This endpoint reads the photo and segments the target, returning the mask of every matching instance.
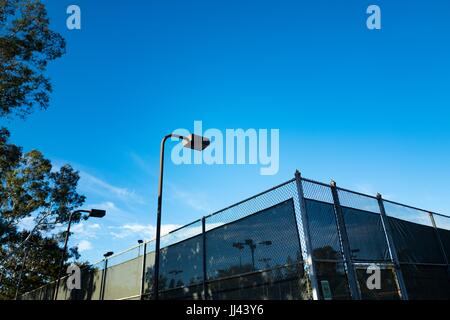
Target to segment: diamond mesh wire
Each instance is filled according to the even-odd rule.
[[[399,261],[403,263],[410,263],[441,264],[445,263],[440,244],[429,213],[402,205],[384,200],[384,205],[389,221],[396,249],[399,257]]]
[[[82,269],[81,280],[82,284],[81,289],[77,298],[79,300],[100,300],[101,296],[101,291],[102,271],[104,268],[104,261],[100,261],[86,268]]]
[[[206,234],[208,277],[213,279],[262,270],[275,268],[280,266],[295,264],[302,261],[298,236],[295,220],[294,209],[292,200],[288,200],[277,205],[210,231]],[[284,231],[278,232],[274,225]]]
[[[162,248],[172,245],[196,236],[202,234],[202,223],[200,219],[193,222],[178,229],[174,230],[167,234],[161,237],[161,242],[160,244]]]
[[[450,261],[450,217],[434,214],[433,217],[439,234],[440,240],[444,249],[447,265]]]
[[[107,258],[108,262],[108,267],[112,267],[116,265],[124,263],[130,260],[134,259],[139,256],[141,248],[141,246],[135,246],[124,251],[111,256],[111,257]]]
[[[105,278],[104,283],[104,294],[103,296],[104,300],[111,300],[137,296],[140,295],[142,264],[142,258],[140,255],[139,257],[135,257],[124,262],[108,267],[104,273]]]
[[[295,181],[291,180],[275,188],[266,191],[258,195],[224,209],[206,217],[206,231],[207,231],[228,223],[245,217],[254,213],[258,212],[289,199],[294,197],[296,194],[296,188]]]
[[[145,258],[145,265],[144,270],[145,274],[144,283],[144,294],[146,295],[146,299],[150,298],[151,292],[152,294],[153,284],[154,275],[155,255],[155,240],[153,240],[146,243]]]
[[[206,218],[207,246],[211,243],[211,238],[210,233],[220,229],[227,232],[224,228],[230,228],[230,232],[235,227],[237,222],[245,225],[245,219],[252,219],[250,221],[257,219],[256,215],[265,211],[269,210],[275,206],[290,200],[290,205],[293,211],[293,219],[288,226],[280,227],[281,223],[276,221],[277,215],[271,216],[264,219],[258,222],[254,221],[254,224],[243,227],[241,231],[235,233],[243,236],[252,237],[252,239],[242,239],[235,237],[236,242],[245,243],[241,246],[243,250],[246,246],[245,241],[257,239],[260,242],[264,242],[265,238],[272,236],[274,231],[280,228],[286,231],[292,228],[296,232],[293,236],[284,241],[286,249],[278,249],[276,253],[267,253],[269,257],[254,257],[253,268],[249,267],[249,273],[256,267],[257,269],[272,268],[274,264],[280,265],[277,257],[289,251],[286,248],[297,242],[297,246],[301,248],[297,254],[290,254],[290,264],[300,260],[303,265],[303,259],[306,255],[305,246],[304,235],[299,201],[299,197],[296,180],[293,179],[278,186],[218,212]],[[250,255],[246,257],[241,257],[241,264],[246,264],[247,268],[250,262],[244,259],[250,259]],[[269,229],[262,225],[262,221],[273,224]],[[243,270],[235,270],[237,275],[244,272]],[[208,273],[209,277],[216,277],[219,275]],[[228,258],[234,257],[238,260],[238,255],[233,255]],[[207,249],[206,254],[210,254]],[[289,263],[284,260],[284,263]]]
[[[327,203],[332,204],[334,203],[332,194],[330,186],[311,180],[306,179],[302,179],[303,190],[305,199],[309,199],[323,202]]]
[[[303,227],[301,220],[300,204],[299,203],[297,186],[294,178],[274,188],[268,190],[258,195],[232,206],[218,212],[210,216],[206,217],[206,221],[205,230],[208,231],[228,223],[235,221],[283,202],[289,199],[293,199],[294,203],[294,209],[299,232],[303,258],[306,256]]]
[[[365,211],[373,212],[379,214],[380,212],[378,201],[376,198],[367,196],[349,191],[337,188],[340,205],[343,206],[360,210]]]
[[[419,210],[415,209],[399,204],[391,202],[387,200],[383,200],[386,213],[387,216],[392,217],[406,221],[418,224],[427,226],[432,227],[432,223],[430,218],[426,211]]]

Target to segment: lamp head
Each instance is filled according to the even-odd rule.
[[[104,254],[104,257],[107,258],[113,255],[115,253],[111,251],[108,252]]]
[[[184,147],[187,148],[199,151],[203,151],[205,149],[209,146],[211,142],[208,138],[193,134],[191,134],[183,139],[183,143],[182,141]]]
[[[104,210],[95,209],[91,209],[89,212],[89,217],[101,218],[105,216],[106,215],[106,211]]]

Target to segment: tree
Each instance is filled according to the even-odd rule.
[[[49,104],[49,98],[52,88],[49,78],[44,75],[49,61],[57,59],[65,53],[65,41],[61,35],[51,30],[49,26],[49,20],[44,4],[39,0],[0,0],[0,116],[7,116],[16,115],[22,118],[31,113],[34,108],[46,109]]]
[[[6,260],[4,260],[3,267],[1,288],[0,293],[0,299],[10,299],[15,297],[16,291],[18,288],[20,293],[28,292],[54,281],[58,272],[59,264],[62,254],[62,249],[59,245],[58,238],[52,237],[45,237],[39,233],[35,233],[30,237],[29,231],[23,231],[18,233],[14,236],[15,240],[9,242],[9,246],[14,249],[16,253]],[[68,256],[77,258],[78,253],[76,248],[71,248]],[[29,240],[21,248],[19,245],[29,236]]]
[[[18,271],[21,267],[25,254],[27,254],[27,267],[22,283],[22,287],[27,289],[47,283],[57,277],[58,262],[61,256],[60,244],[64,241],[65,232],[57,230],[58,226],[65,225],[68,221],[70,213],[84,203],[85,197],[79,194],[76,189],[80,175],[67,164],[55,171],[49,160],[44,158],[40,151],[33,150],[24,154],[21,148],[9,142],[9,131],[3,128],[0,132],[0,278],[0,296],[12,298],[18,278]],[[74,257],[79,258],[76,248],[73,248],[67,258]],[[74,216],[73,223],[79,222],[82,216]],[[28,227],[24,231],[23,224],[26,220]]]

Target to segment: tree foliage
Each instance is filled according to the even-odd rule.
[[[64,228],[68,221],[70,213],[83,204],[86,199],[76,191],[79,178],[78,173],[69,164],[55,169],[49,160],[45,158],[41,152],[34,150],[24,153],[22,148],[9,142],[10,134],[6,128],[0,128],[0,299],[14,299],[17,287],[20,293],[26,292],[55,280],[58,275],[59,262],[62,255],[62,244],[65,235]],[[37,108],[46,109],[49,105],[49,96],[52,90],[50,80],[45,74],[49,62],[62,56],[65,52],[65,42],[61,35],[50,29],[50,24],[46,9],[41,0],[0,0],[0,117],[11,117],[16,116],[23,118]],[[76,248],[71,248],[65,259],[80,258]],[[75,216],[72,223],[80,222],[81,216]]]
[[[49,95],[52,90],[50,79],[44,75],[49,61],[59,58],[65,53],[65,41],[61,35],[51,30],[49,26],[49,20],[44,4],[39,0],[0,0],[0,116],[17,115],[22,118],[31,113],[34,108],[46,109],[49,104]]]
[[[65,234],[58,227],[67,223],[71,212],[82,205],[86,199],[76,191],[79,178],[78,173],[68,165],[63,166],[55,171],[50,161],[44,158],[40,152],[35,150],[24,153],[21,148],[9,142],[9,131],[3,128],[0,132],[0,278],[0,297],[12,297],[18,278],[18,271],[21,267],[25,254],[28,254],[21,289],[29,289],[55,279],[57,275],[58,262],[61,256],[61,245]],[[74,247],[68,257],[79,257]],[[81,216],[75,216],[72,221],[76,223],[80,221]]]

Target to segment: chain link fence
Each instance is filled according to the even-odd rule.
[[[390,299],[450,299],[450,217],[383,199],[381,195],[371,196],[337,187],[335,183],[327,184],[303,178],[297,173],[293,179],[173,231],[161,238],[159,292],[159,299],[283,299]],[[81,289],[67,290],[66,278],[62,279],[57,300],[126,300],[153,299],[153,284],[155,253],[155,241],[153,240],[105,259],[81,270]],[[25,300],[52,300],[55,284],[52,283],[20,296]],[[373,268],[379,271],[379,288],[368,287]]]

